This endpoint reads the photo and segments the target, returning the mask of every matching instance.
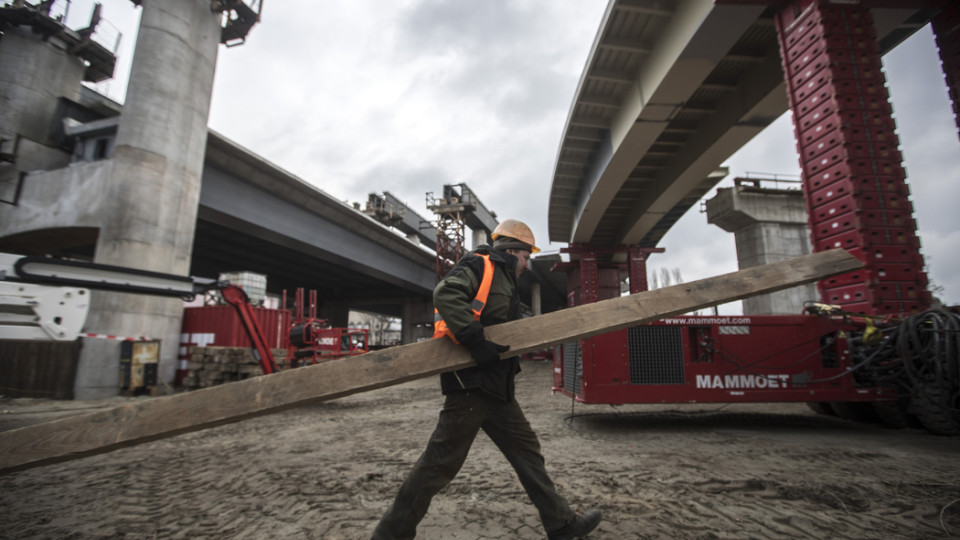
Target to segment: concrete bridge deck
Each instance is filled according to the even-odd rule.
[[[722,163],[789,108],[773,16],[782,8],[755,2],[696,0],[680,2],[652,2],[641,0],[612,0],[606,10],[572,102],[557,157],[549,202],[549,231],[550,241],[588,243],[595,246],[636,245],[653,248],[680,217],[724,177],[715,173]],[[935,2],[873,2],[880,5],[915,6],[871,8],[882,52],[886,53],[929,22],[939,10]]]

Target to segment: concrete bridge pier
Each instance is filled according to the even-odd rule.
[[[408,298],[403,299],[401,323],[401,343],[404,344],[414,343],[423,339],[428,339],[432,337],[433,331],[432,327],[434,316],[432,301],[427,300],[420,298]]]
[[[195,229],[215,65],[221,36],[220,14],[211,11],[210,3],[203,0],[166,0],[162,2],[144,2],[134,58],[110,172],[111,178],[105,183],[103,216],[95,253],[95,262],[187,276]],[[96,292],[87,326],[91,331],[127,336],[147,336],[162,341],[158,377],[172,381],[175,371],[182,312],[182,301],[129,294]],[[118,382],[119,342],[88,340],[82,350],[75,389],[77,400],[116,395]]]
[[[706,202],[707,221],[735,234],[739,270],[745,269],[811,253],[810,236],[803,192],[798,189],[761,188],[759,180],[735,179],[736,187],[718,189],[716,196]],[[816,301],[820,298],[815,284],[806,285],[742,300],[744,315],[801,314],[805,301]]]

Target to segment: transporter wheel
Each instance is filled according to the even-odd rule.
[[[879,401],[871,403],[875,412],[884,426],[894,429],[903,429],[915,426],[916,421],[911,419],[911,415],[908,411],[908,404],[907,400],[900,399],[888,401]]]
[[[936,384],[928,384],[918,387],[914,399],[914,408],[918,419],[925,428],[934,434],[948,436],[960,436],[960,406],[947,390]]]
[[[831,402],[831,406],[840,418],[860,423],[880,423],[880,419],[873,408],[870,403],[860,402]]]
[[[813,411],[818,414],[829,416],[837,416],[835,412],[828,402],[806,402],[807,406]]]

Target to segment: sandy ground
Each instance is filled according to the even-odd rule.
[[[573,406],[568,397],[550,395],[551,364],[526,362],[518,380],[518,396],[541,440],[548,468],[560,490],[577,508],[600,507],[605,519],[590,539],[709,538],[960,538],[960,439],[938,437],[919,430],[893,430],[816,415],[803,405],[741,405]],[[360,539],[368,536],[432,431],[441,402],[436,377],[57,465],[0,476],[0,538],[27,539],[147,538]],[[418,533],[422,539],[532,539],[544,537],[535,512],[508,465],[490,441],[481,434],[459,476],[435,500]],[[0,429],[7,429],[119,403],[0,399]]]

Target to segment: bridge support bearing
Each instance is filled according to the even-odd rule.
[[[650,254],[663,252],[664,248],[643,248],[636,246],[599,247],[586,244],[572,244],[560,251],[570,254],[571,262],[554,265],[553,271],[565,271],[567,275],[568,307],[586,304],[621,296],[621,276],[625,274],[629,277],[630,293],[647,291],[646,260]],[[625,358],[628,353],[627,330],[619,330],[566,344],[562,348],[562,357],[554,361],[563,363],[565,372],[569,374],[578,373],[578,376],[555,374],[555,387],[566,389],[577,395],[582,394],[582,385],[590,383],[583,380],[583,365],[592,365],[596,361],[607,361],[618,356]]]
[[[907,313],[927,310],[931,302],[912,209],[906,178],[880,58],[880,49],[870,11],[860,6],[834,5],[819,1],[795,0],[776,16],[782,60],[792,112],[814,252],[844,247],[867,264],[864,269],[821,281],[818,285],[823,302],[845,306],[848,310],[872,314]]]
[[[953,2],[945,6],[941,12],[933,19],[932,25],[939,51],[942,67],[947,85],[958,129],[958,136],[960,136],[960,4]]]
[[[617,297],[621,295],[620,278],[625,272],[629,279],[629,290],[631,294],[648,290],[646,260],[650,254],[664,252],[664,248],[644,248],[637,246],[600,247],[574,243],[560,251],[570,254],[572,261],[568,263],[560,263],[554,266],[554,271],[565,271],[567,275],[568,307],[590,303]]]

